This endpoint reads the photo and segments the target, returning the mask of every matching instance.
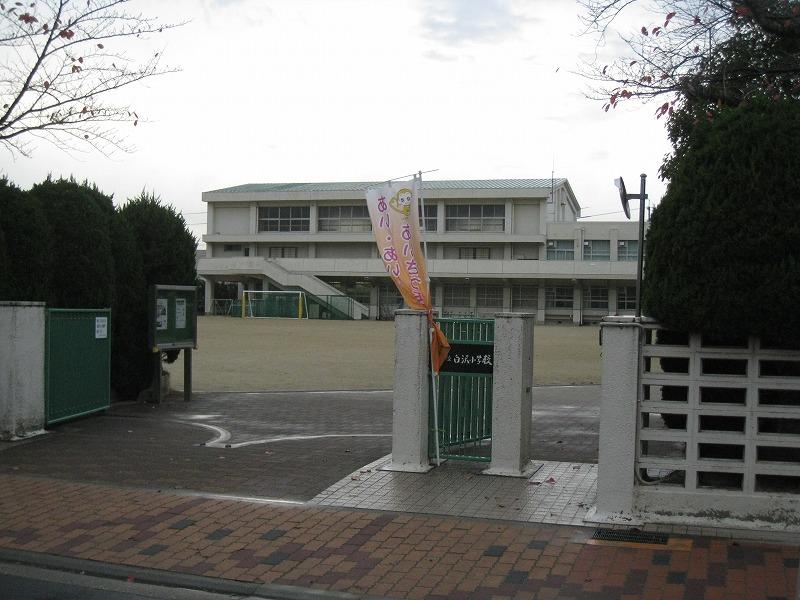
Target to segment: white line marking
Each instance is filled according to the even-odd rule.
[[[188,495],[212,499],[231,500],[242,501],[265,504],[278,503],[283,504],[302,505],[307,503],[302,501],[267,498],[244,496],[221,494],[199,493],[189,493]]]
[[[234,449],[254,445],[271,443],[276,442],[306,440],[343,437],[391,437],[391,434],[331,434],[309,435],[299,435],[277,436],[267,438],[263,438],[237,443],[230,443],[231,433],[227,430],[221,427],[200,422],[175,420],[175,422],[188,425],[198,426],[213,431],[216,435],[216,437],[205,443],[205,447],[220,448],[227,448]]]

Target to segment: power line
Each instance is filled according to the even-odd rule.
[[[618,211],[609,212],[603,213],[599,213],[591,215],[583,215],[579,218],[587,218],[599,216],[604,216],[616,214],[621,214],[625,212],[621,210]],[[631,212],[637,211],[640,209],[637,207],[632,207],[630,208]]]

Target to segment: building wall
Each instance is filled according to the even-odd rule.
[[[513,205],[513,233],[524,235],[535,235],[540,233],[540,203],[532,201]]]
[[[246,234],[250,233],[250,208],[247,206],[216,206],[214,212],[214,232],[222,234]]]
[[[377,256],[376,247],[374,243],[316,243],[316,258],[372,258]]]

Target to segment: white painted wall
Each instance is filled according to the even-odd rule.
[[[540,203],[518,203],[513,206],[513,219],[512,230],[514,234],[529,235],[538,235],[540,231]]]
[[[321,259],[332,258],[371,258],[377,256],[376,246],[374,242],[361,244],[355,243],[317,243],[316,248],[316,257]]]
[[[214,213],[214,233],[225,234],[250,234],[250,207],[246,206],[237,207],[227,206],[216,206]]]
[[[45,392],[44,371],[45,349],[45,303],[25,302],[0,302],[0,377],[0,440],[13,440],[43,433],[45,422]]]

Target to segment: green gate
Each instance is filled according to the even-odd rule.
[[[493,365],[494,320],[442,318],[437,320],[451,345],[451,351],[439,375],[438,397],[437,402],[440,457],[452,459],[489,462],[491,458]],[[429,454],[435,457],[435,428],[434,403],[429,402]]]
[[[110,407],[110,309],[48,309],[46,325],[45,388],[45,410],[46,426],[106,409]]]

